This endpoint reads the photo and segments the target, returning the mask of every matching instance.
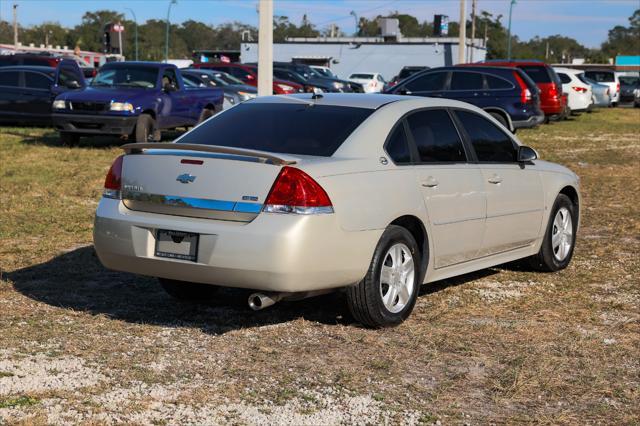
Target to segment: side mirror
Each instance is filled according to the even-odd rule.
[[[517,157],[518,162],[527,163],[525,162],[530,162],[537,159],[538,157],[537,152],[532,148],[524,145],[519,147],[518,152],[518,159]]]
[[[71,80],[66,83],[66,87],[70,89],[77,89],[81,88],[81,86],[79,82],[75,80]]]
[[[401,95],[408,95],[412,93],[405,88],[402,88],[397,92]]]

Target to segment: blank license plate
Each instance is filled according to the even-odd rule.
[[[165,230],[158,230],[156,238],[155,256],[192,261],[197,262],[197,253],[199,238],[198,234],[177,231]]]

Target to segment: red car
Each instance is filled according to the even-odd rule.
[[[563,98],[562,87],[562,82],[551,66],[540,61],[530,60],[514,60],[510,61],[502,60],[492,60],[471,64],[462,64],[465,66],[488,66],[515,67],[519,68],[527,74],[536,84],[540,91],[540,106],[547,119],[552,118],[561,118],[566,108],[566,97]]]
[[[215,63],[204,63],[194,64],[193,67],[211,69],[228,73],[249,85],[257,87],[258,81],[257,73],[255,67],[237,63],[225,63],[217,62]],[[273,79],[273,94],[291,94],[305,91],[302,85],[293,82],[282,80]]]

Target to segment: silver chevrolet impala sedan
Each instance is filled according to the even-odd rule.
[[[107,268],[158,277],[163,287],[175,298],[200,300],[212,297],[217,285],[253,289],[248,303],[256,311],[282,300],[293,300],[342,289],[354,318],[369,327],[396,325],[409,317],[422,284],[525,258],[539,271],[555,271],[565,268],[571,260],[579,221],[579,178],[567,168],[537,159],[537,152],[526,146],[488,114],[471,105],[451,100],[402,96],[335,94],[260,97],[236,106],[209,119],[172,143],[141,143],[124,145],[125,154],[117,158],[109,170],[95,219],[94,238],[96,253]]]

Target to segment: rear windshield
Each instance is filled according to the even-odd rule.
[[[587,77],[600,83],[601,82],[613,82],[615,81],[614,74],[613,72],[603,71],[588,71],[584,73]]]
[[[289,154],[321,156],[328,157],[332,155],[352,132],[368,117],[373,113],[374,109],[319,105],[308,105],[301,103],[249,103],[240,104],[198,126],[183,136],[177,143],[205,144]]]
[[[427,68],[425,67],[421,67],[423,68],[404,68],[400,71],[399,76],[400,80],[408,77],[416,73],[425,69]]]
[[[352,79],[373,79],[373,75],[371,74],[353,74],[349,77]]]
[[[524,65],[518,67],[523,70],[535,83],[551,83],[552,81],[550,74],[544,66],[540,66],[532,65],[528,66]]]

